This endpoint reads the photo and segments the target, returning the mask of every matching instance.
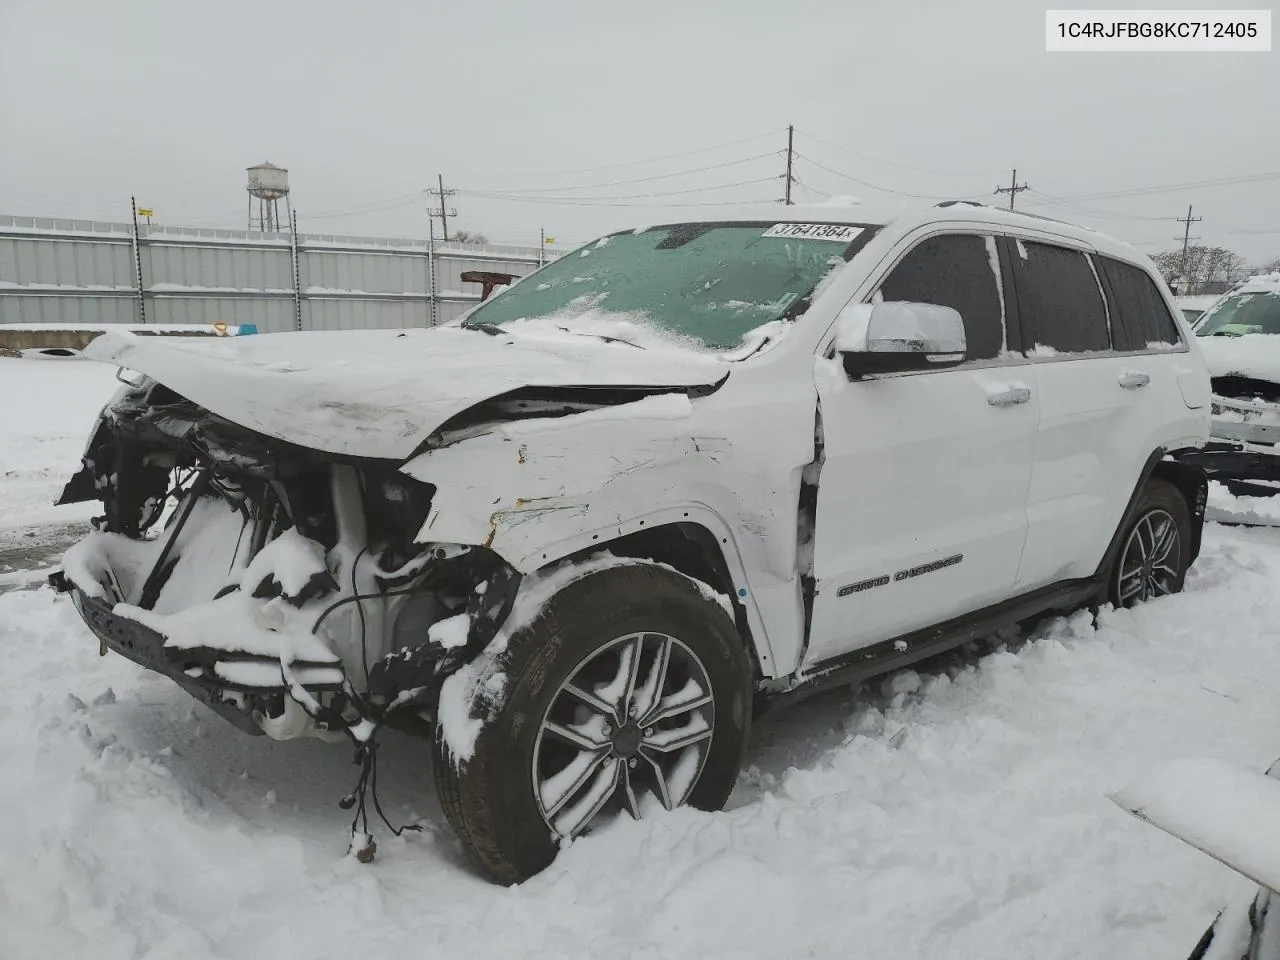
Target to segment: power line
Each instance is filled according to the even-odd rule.
[[[802,136],[819,144],[846,154],[857,159],[866,160],[888,166],[908,170],[946,176],[968,176],[985,175],[985,171],[955,169],[951,170],[943,170],[906,164],[877,157],[867,154],[861,153],[820,138],[810,133],[801,131]]]
[[[570,192],[580,190],[600,189],[610,187],[652,182],[740,165],[758,160],[776,156],[776,150],[762,154],[674,172],[637,178],[596,183],[549,187],[511,188],[499,188],[495,190],[486,190],[482,188],[470,188],[470,192],[500,192],[506,194],[528,194]]]
[[[589,198],[551,198],[508,195],[493,193],[484,194],[464,194],[479,199],[496,200],[545,205],[572,206],[595,206],[609,208],[700,207],[739,206],[755,204],[776,203],[776,200],[760,199],[721,201],[679,202],[603,202]]]
[[[539,197],[527,199],[542,199],[550,201],[585,203],[608,200],[636,199],[694,194],[775,181],[778,177],[761,177],[720,184],[674,190],[630,194],[576,197]],[[508,195],[490,191],[474,191],[463,190],[457,191],[460,195],[478,198],[489,199],[504,197]]]
[[[927,200],[941,200],[954,199],[950,196],[938,195],[925,195],[907,192],[877,185],[827,166],[805,155],[796,153],[796,157],[816,167],[829,173],[868,188],[883,192],[916,199]]]
[[[334,219],[391,209],[406,206],[421,201],[426,191],[417,192],[377,201],[372,201],[355,207],[326,211],[308,215],[308,220]]]
[[[1068,201],[1085,201],[1145,195],[1183,190],[1261,182],[1267,180],[1280,179],[1280,172],[1245,175],[1147,187],[1131,188],[1123,190],[1076,195],[1057,199]]]
[[[1086,205],[1051,197],[1033,188],[1029,188],[1030,198],[1027,202],[1045,204],[1088,216],[1102,219],[1115,220],[1155,222],[1164,222],[1175,221],[1177,217],[1157,217],[1112,211],[1104,211]]]
[[[572,170],[540,173],[481,173],[475,175],[481,178],[490,177],[498,179],[526,177],[567,176],[639,166],[721,150],[726,148],[777,136],[779,128],[764,133],[729,141],[706,147],[621,163],[597,166]]]

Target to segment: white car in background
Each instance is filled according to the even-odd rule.
[[[1224,481],[1233,494],[1272,495],[1280,491],[1280,457],[1280,319],[1280,273],[1251,277],[1217,299],[1193,327],[1209,368],[1212,390],[1212,444],[1191,459],[1206,468],[1211,478]]]
[[[1206,492],[1203,472],[1174,458],[1208,438],[1209,377],[1148,258],[1091,230],[965,202],[881,215],[858,206],[751,210],[613,233],[545,266],[447,328],[269,335],[212,343],[106,334],[85,353],[138,373],[105,410],[63,501],[104,500],[99,528],[69,552],[58,580],[104,645],[167,675],[244,730],[276,737],[350,736],[366,764],[353,802],[363,811],[377,732],[385,723],[435,731],[440,802],[481,871],[502,883],[529,878],[606,812],[723,805],[735,785],[753,714],[769,705],[909,664],[1007,625],[1089,604],[1128,605],[1177,591],[1198,552]]]

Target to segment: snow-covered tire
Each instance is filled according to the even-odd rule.
[[[1116,607],[1130,607],[1146,600],[1182,591],[1190,561],[1191,539],[1190,512],[1185,498],[1176,486],[1162,479],[1152,478],[1145,486],[1136,509],[1122,532],[1116,557],[1108,576],[1107,599]]]
[[[693,581],[671,569],[641,562],[598,570],[571,583],[547,603],[537,618],[513,634],[501,665],[507,679],[502,704],[481,728],[472,757],[459,764],[440,740],[434,769],[442,810],[481,872],[492,881],[509,885],[530,878],[551,863],[562,843],[590,824],[593,814],[571,831],[575,811],[636,810],[649,804],[637,799],[647,793],[671,807],[683,802],[703,810],[721,809],[736,781],[747,739],[751,713],[751,671],[744,644],[727,612]],[[604,709],[621,703],[635,706],[622,723]],[[706,683],[703,705],[694,694]],[[602,808],[598,797],[612,790]],[[581,743],[561,738],[565,731]]]

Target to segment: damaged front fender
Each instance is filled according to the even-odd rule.
[[[680,485],[698,475],[695,463],[702,453],[688,429],[691,401],[684,393],[668,393],[556,418],[539,418],[494,424],[486,431],[424,452],[402,466],[403,473],[432,485],[436,492],[427,519],[415,537],[418,542],[459,542],[486,546],[526,574],[545,564],[540,548],[588,529],[616,526],[632,517],[637,503],[652,505],[655,497],[670,503],[681,496]]]

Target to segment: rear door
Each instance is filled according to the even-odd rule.
[[[817,587],[805,664],[832,659],[850,651],[970,612],[1006,598],[1014,582],[1026,532],[1025,508],[1038,406],[1024,359],[1007,341],[1004,320],[1004,289],[995,238],[974,233],[944,233],[915,240],[882,279],[871,299],[936,304],[955,308],[965,321],[967,361],[954,368],[849,380],[836,358],[819,359],[817,383],[823,431],[824,461],[819,475],[812,565]]]
[[[1092,250],[1022,237],[1011,241],[1014,283],[1022,329],[1041,407],[1028,500],[1028,534],[1017,578],[1017,592],[1094,574],[1150,455],[1160,442],[1160,428],[1170,422],[1169,410],[1183,408],[1168,348],[1143,338],[1167,335],[1120,321],[1121,303],[1109,291],[1103,270],[1114,272],[1127,303],[1138,295],[1127,274],[1096,262]],[[1136,349],[1113,349],[1113,331],[1117,346]]]

